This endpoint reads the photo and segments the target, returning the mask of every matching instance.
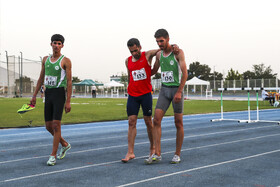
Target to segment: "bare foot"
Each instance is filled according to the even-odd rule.
[[[130,154],[128,152],[124,159],[120,160],[124,163],[126,163],[130,160],[134,159],[135,157],[135,155],[134,154]]]

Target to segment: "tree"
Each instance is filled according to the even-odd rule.
[[[73,76],[72,78],[72,82],[75,83],[81,82],[81,80],[77,77]]]
[[[193,77],[195,76],[201,79],[205,80],[209,80],[211,75],[211,68],[207,65],[203,64],[199,64],[201,63],[197,61],[192,63],[189,66],[188,74],[189,72],[188,79],[194,78]]]
[[[226,80],[238,80],[242,78],[242,76],[237,70],[235,71],[231,68],[228,72],[228,74],[226,78]]]
[[[263,63],[258,65],[253,65],[253,72],[255,73],[256,79],[260,79],[264,78],[262,79],[276,78],[276,75],[278,74],[273,74],[273,72],[271,68],[271,66],[266,67]]]
[[[214,80],[214,76],[215,76],[215,80],[223,80],[223,74],[215,71],[215,72],[210,75],[209,80]]]
[[[249,71],[249,70],[244,72],[242,75],[243,79],[265,79],[276,78],[277,74],[273,74],[273,70],[272,72],[271,66],[266,67],[262,62],[262,64],[254,65],[253,66],[253,71]]]
[[[244,72],[242,75],[242,76],[244,80],[247,79],[255,79],[256,78],[255,73],[248,70],[249,71]]]
[[[120,82],[124,84],[125,86],[125,88],[128,84],[128,75],[127,74],[122,72],[122,74],[120,78]]]

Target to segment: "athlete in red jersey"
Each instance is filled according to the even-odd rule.
[[[135,97],[136,97],[149,93],[152,91],[151,78],[151,62],[148,62],[147,58],[146,57],[146,52],[142,52],[140,57],[137,61],[133,62],[133,56],[130,56],[127,60],[127,68],[130,74],[129,73],[129,77],[128,94]]]
[[[147,128],[148,135],[150,142],[150,155],[154,154],[155,148],[152,133],[153,126],[152,121],[152,97],[151,93],[152,89],[151,80],[151,65],[152,59],[156,54],[160,50],[153,50],[145,52],[141,52],[141,46],[139,40],[135,38],[133,38],[128,41],[127,45],[132,56],[126,59],[125,63],[127,68],[128,74],[129,85],[128,86],[128,92],[127,111],[129,127],[128,130],[128,151],[125,158],[121,161],[125,163],[134,158],[135,158],[134,149],[134,144],[137,130],[136,129],[137,118],[139,110],[141,105],[143,112],[144,120],[146,124]]]

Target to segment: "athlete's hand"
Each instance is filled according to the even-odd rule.
[[[30,101],[30,105],[31,104],[35,106],[36,104],[36,95],[35,97],[33,96]]]
[[[172,46],[172,50],[175,55],[178,55],[179,53],[179,46],[175,44],[172,44],[174,45],[170,45]]]
[[[177,91],[173,99],[175,103],[179,103],[181,101],[182,97],[182,93],[178,92]]]
[[[65,113],[67,113],[71,111],[71,107],[70,102],[66,102],[65,107]]]

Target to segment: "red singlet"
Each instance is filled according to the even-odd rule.
[[[151,78],[151,66],[149,65],[145,55],[145,52],[142,52],[141,55],[140,59],[135,62],[132,62],[132,57],[131,55],[128,59],[128,64],[127,66],[130,73],[130,79],[128,87],[128,94],[132,96],[137,97],[151,92],[152,91]]]

